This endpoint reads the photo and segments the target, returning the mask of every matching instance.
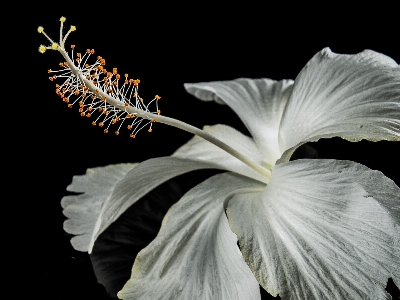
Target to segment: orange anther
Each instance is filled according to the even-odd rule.
[[[80,91],[79,93],[79,90],[76,90],[75,93],[75,95],[79,95]]]
[[[87,79],[89,80],[90,79],[90,75],[87,75],[86,78]]]
[[[117,74],[117,68],[113,68],[113,74]]]
[[[125,79],[124,84],[128,84],[128,80],[126,80]]]
[[[75,59],[77,60],[75,61],[80,62],[80,59],[78,58]]]
[[[152,132],[152,129],[150,128],[149,127],[148,132]]]
[[[48,73],[51,73],[53,71],[50,69],[49,68]]]
[[[71,48],[74,49],[75,47],[75,45],[71,45]]]
[[[159,110],[157,110],[157,114],[160,115],[161,111]]]
[[[90,96],[92,97],[90,98],[95,99],[95,96],[93,95]]]
[[[64,62],[64,66],[68,66],[68,63],[66,62]]]
[[[91,115],[92,114],[88,113],[87,112],[86,117],[91,117]]]
[[[152,122],[157,122],[157,119],[155,118],[153,118]]]
[[[104,129],[104,133],[108,133],[108,129]]]
[[[90,52],[90,49],[86,49],[86,53],[90,54],[91,50]]]
[[[119,131],[115,131],[115,135],[119,135]]]
[[[82,101],[80,101],[79,104],[81,107],[84,106],[84,102]]]
[[[111,123],[112,121],[112,124],[115,124],[116,123],[116,119],[112,119]]]
[[[129,129],[132,129],[132,127],[133,126],[129,125],[128,124],[127,129],[131,130]]]
[[[79,112],[83,112],[83,108],[81,108],[80,107]]]
[[[161,97],[157,95],[155,95],[155,99],[157,100],[161,99]]]
[[[116,74],[116,79],[119,80],[120,79],[120,75],[118,74]]]
[[[104,96],[100,99],[103,101],[107,100],[106,99],[106,96]]]
[[[126,106],[130,106],[129,105],[126,101],[124,105]]]
[[[134,83],[134,80],[133,79],[129,79],[129,83]]]
[[[96,53],[95,52],[94,49],[91,49],[90,52],[92,54]]]
[[[95,120],[94,122],[93,120],[92,125],[94,125],[95,127],[96,123]]]
[[[111,77],[112,75],[112,73],[111,72],[107,72],[107,77]]]
[[[83,112],[82,111],[81,116],[85,116],[85,113]]]
[[[137,137],[133,134],[130,134],[131,139],[132,138],[133,138]]]
[[[88,68],[89,68],[89,64],[85,64],[85,67]]]
[[[90,107],[86,110],[91,111],[94,109],[91,107]]]
[[[104,125],[103,121],[102,123],[101,121],[99,124],[99,127],[103,127]]]
[[[59,66],[62,67],[65,65],[63,63],[59,63]]]
[[[60,87],[59,84],[56,84],[56,88],[59,88]]]
[[[88,95],[85,93],[83,93],[82,96],[84,98]]]
[[[68,104],[68,107],[71,108],[72,108],[72,104]]]
[[[64,98],[64,102],[69,103],[69,99],[68,98]]]
[[[124,76],[127,78],[128,76],[127,72]]]
[[[140,101],[143,102],[143,98],[139,98]]]
[[[98,88],[97,90],[96,88],[95,93],[98,94],[99,92]]]
[[[103,108],[101,107],[97,109],[99,110],[97,111],[102,112],[103,110]]]
[[[49,77],[49,80],[52,81],[53,81],[53,77]]]
[[[115,81],[112,83],[115,85],[117,85],[117,82]]]

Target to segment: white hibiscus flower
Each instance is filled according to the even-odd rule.
[[[137,255],[130,278],[118,295],[122,299],[260,299],[258,283],[272,295],[279,295],[284,299],[390,299],[384,288],[389,277],[400,287],[400,190],[394,182],[380,173],[355,162],[324,159],[289,160],[295,149],[307,142],[338,136],[350,141],[369,140],[400,141],[400,66],[387,56],[368,50],[356,55],[338,55],[325,48],[310,60],[295,80],[245,79],[184,85],[187,91],[202,100],[227,104],[238,114],[250,133],[251,138],[225,125],[208,126],[201,134],[216,144],[196,136],[169,157],[151,159],[139,164],[123,164],[89,170],[87,175],[75,177],[68,190],[84,194],[65,197],[62,202],[66,216],[65,230],[77,236],[71,240],[75,249],[90,252],[98,236],[136,201],[160,184],[178,175],[197,169],[216,168],[229,171],[209,178],[186,193],[167,213],[157,237]],[[75,77],[91,89],[91,85],[79,77],[84,70],[71,66],[70,80]],[[106,102],[123,112],[123,106],[111,99]],[[66,55],[62,45],[55,45],[55,49]],[[236,246],[239,239],[240,252]]]

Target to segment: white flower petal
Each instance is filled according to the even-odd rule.
[[[250,79],[242,78],[237,80],[199,83],[186,83],[185,88],[189,93],[202,100],[209,101],[213,100],[219,103],[225,103],[231,107],[241,119],[248,129],[266,158],[268,164],[273,165],[281,156],[278,141],[278,136],[279,126],[283,110],[287,100],[292,90],[293,80],[286,80],[276,81],[269,79]]]
[[[97,220],[89,247],[89,253],[91,253],[94,243],[98,236],[125,211],[133,204],[150,191],[162,183],[174,177],[194,170],[212,168],[221,169],[221,166],[216,164],[202,161],[196,161],[173,157],[161,157],[145,161],[136,166],[135,169],[127,173],[125,177],[117,184],[112,193],[104,203]]]
[[[224,169],[264,182],[265,182],[266,178],[239,160],[220,148],[198,136],[194,136],[190,141],[179,148],[172,156],[181,158],[211,162],[219,165]],[[241,153],[261,165],[263,162],[263,155],[259,150],[253,139],[243,134],[231,127],[224,125],[215,125],[213,126],[205,126],[203,130],[212,135]]]
[[[148,246],[139,253],[133,266],[131,278],[117,295],[122,299],[158,299],[167,300],[208,299],[212,300],[245,299],[260,299],[259,285],[243,259],[237,247],[237,238],[230,230],[224,211],[226,200],[236,193],[263,189],[265,185],[251,179],[230,173],[226,173],[211,177],[188,192],[182,199],[172,206],[165,217],[159,234]]]
[[[138,164],[117,164],[99,168],[88,169],[85,175],[74,176],[71,184],[66,188],[69,191],[83,194],[63,197],[61,203],[64,215],[69,218],[64,223],[64,230],[67,232],[76,236],[70,240],[74,248],[79,251],[88,251],[89,245],[94,229],[97,220],[103,204],[111,194],[115,186],[126,174],[130,170]]]
[[[282,153],[288,150],[283,156],[282,163],[290,158],[290,153],[300,144],[307,141],[315,141],[321,138],[328,138],[339,136],[350,141],[357,141],[364,139],[374,141],[385,140],[400,141],[400,66],[390,58],[382,54],[367,50],[355,55],[338,55],[325,48],[314,56],[303,69],[297,77],[291,94],[283,113],[279,134],[280,149]]]
[[[284,299],[331,299],[350,299],[354,300],[377,299],[391,299],[385,291],[385,286],[390,276],[399,287],[400,281],[400,190],[395,183],[378,171],[373,171],[362,165],[348,161],[322,160],[298,160],[275,166],[272,171],[272,179],[263,193],[235,195],[228,203],[227,212],[230,227],[238,236],[243,256],[261,285],[273,295],[279,294]]]

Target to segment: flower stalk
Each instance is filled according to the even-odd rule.
[[[75,65],[71,57],[69,56],[64,47],[66,39],[71,32],[76,30],[76,26],[72,26],[63,39],[62,35],[63,25],[66,17],[60,17],[60,44],[56,43],[45,34],[43,27],[38,27],[38,32],[44,34],[51,43],[51,46],[46,47],[42,45],[39,48],[39,52],[44,53],[47,49],[58,50],[66,61],[63,65],[70,74],[62,86],[57,85],[57,93],[62,97],[65,102],[69,103],[69,97],[65,97],[64,93],[67,87],[72,95],[78,95],[83,94],[77,99],[83,99],[79,102],[81,115],[91,117],[91,110],[97,110],[105,115],[104,120],[111,120],[109,124],[114,124],[118,121],[133,118],[141,118],[142,120],[133,122],[127,129],[132,129],[132,125],[138,125],[130,135],[133,139],[136,133],[150,122],[150,127],[149,132],[152,132],[151,126],[153,122],[157,122],[172,126],[199,136],[220,148],[241,161],[265,177],[269,180],[271,177],[271,171],[255,162],[212,135],[196,127],[175,119],[160,115],[160,111],[157,103],[157,110],[156,114],[150,111],[147,106],[141,103],[144,100],[137,95],[137,88],[139,80],[129,80],[129,83],[133,83],[135,87],[131,91],[135,90],[134,97],[141,100],[141,102],[135,101],[140,105],[133,105],[130,100],[125,97],[128,93],[129,88],[120,90],[117,85],[120,78],[115,68],[113,72],[117,79],[111,80],[112,74],[108,72],[102,67],[105,63],[104,59],[98,56],[98,62],[91,66],[85,63],[87,59],[84,62],[84,68],[80,68],[80,62],[84,61],[78,52],[77,65]],[[101,81],[98,75],[102,73],[106,74]],[[139,125],[144,120],[149,121],[141,127]],[[90,104],[84,104],[87,99],[92,99]],[[154,99],[157,102],[160,98],[157,94]],[[94,54],[94,50],[88,50],[86,52]],[[89,106],[85,113],[83,110],[85,106]],[[126,75],[125,84],[128,84],[127,73]],[[58,76],[52,76],[50,80],[56,79]],[[101,122],[98,125],[102,127],[105,123]],[[106,116],[111,112],[112,118]],[[103,132],[108,133],[108,127]],[[119,135],[119,129],[114,133]],[[96,120],[91,124],[96,125]],[[67,106],[72,107],[72,103]],[[74,49],[73,44],[70,48]]]

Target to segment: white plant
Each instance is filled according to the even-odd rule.
[[[152,100],[156,105],[154,112],[142,102],[138,94],[139,81],[126,78],[121,87],[117,71],[107,72],[104,68],[105,61],[100,56],[91,66],[87,62],[93,50],[76,57],[76,64],[64,49],[65,40],[74,27],[63,37],[62,28],[65,18],[61,18],[60,40],[57,44],[47,36],[52,45],[39,47],[40,52],[50,49],[59,51],[65,59],[60,73],[49,79],[63,78],[64,82],[57,86],[57,92],[70,106],[77,102],[84,116],[100,113],[93,124],[119,125],[128,120],[132,138],[140,129],[157,121],[191,132],[196,136],[181,147],[170,157],[155,158],[139,164],[124,164],[92,169],[84,176],[76,176],[68,189],[84,194],[64,197],[62,203],[65,213],[70,219],[65,222],[65,231],[77,235],[71,241],[75,249],[90,252],[98,236],[128,208],[152,189],[171,178],[196,169],[218,168],[229,172],[211,177],[189,191],[167,213],[157,237],[137,255],[130,279],[117,295],[123,299],[260,299],[258,283],[272,295],[279,295],[284,299],[390,299],[384,288],[389,277],[400,287],[400,190],[394,182],[380,173],[355,162],[326,159],[306,159],[288,161],[295,150],[305,143],[338,136],[353,142],[365,139],[372,141],[400,141],[400,66],[389,57],[369,50],[355,55],[338,55],[326,48],[315,55],[294,80],[248,79],[190,84],[185,85],[186,91],[202,100],[227,104],[237,113],[251,134],[251,138],[225,125],[206,126],[203,130],[161,115],[157,104],[159,95]],[[236,248],[238,238],[241,252]],[[40,26],[38,32],[45,34]]]

